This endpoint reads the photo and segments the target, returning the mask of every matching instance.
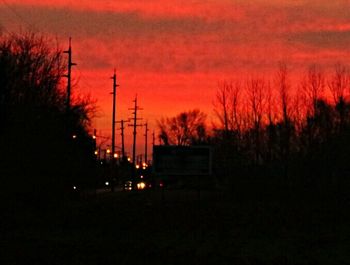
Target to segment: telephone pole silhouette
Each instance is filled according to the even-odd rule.
[[[153,129],[152,136],[152,165],[153,163],[153,152],[155,144],[155,132]]]
[[[133,151],[132,156],[133,172],[134,172],[133,176],[133,187],[135,187],[134,185],[136,185],[135,181],[136,175],[135,171],[136,163],[135,159],[136,151],[136,142],[137,126],[142,126],[142,124],[137,124],[138,119],[139,120],[142,120],[142,118],[137,118],[137,114],[138,110],[143,110],[137,104],[137,96],[136,96],[134,101],[134,106],[133,108],[129,108],[129,110],[133,110],[132,115],[133,113],[133,117],[129,120],[134,122],[132,123],[134,124],[128,124],[129,127],[133,126]]]
[[[116,121],[116,123],[120,123],[121,124],[120,128],[121,132],[121,136],[122,144],[121,148],[122,156],[122,161],[124,162],[126,157],[125,156],[125,151],[124,136],[124,131],[125,127],[124,126],[124,122],[129,122],[129,120],[119,120],[121,121]]]
[[[145,159],[145,163],[148,164],[148,154],[147,156],[148,148],[148,130],[149,132],[148,126],[148,122],[147,122],[144,124],[145,128],[145,135],[144,133],[145,139],[145,156],[144,154],[145,158],[144,156]]]
[[[153,129],[152,136],[152,145],[154,148],[155,144],[155,133]]]
[[[94,153],[95,151],[96,153],[97,143],[97,138],[96,140],[97,131],[98,130],[94,129],[92,138],[93,138],[94,149]],[[95,153],[96,157],[97,157],[97,154]]]
[[[110,156],[111,162],[111,176],[112,174],[111,183],[111,190],[113,193],[114,189],[114,177],[115,155],[115,126],[116,120],[115,122],[116,116],[116,89],[118,85],[117,84],[116,75],[116,71],[114,68],[114,75],[110,78],[113,79],[113,92],[111,92],[111,93],[113,97],[112,116],[112,131],[111,148],[111,152]]]
[[[71,70],[72,66],[74,66],[77,64],[72,62],[72,55],[71,40],[71,36],[69,39],[69,46],[68,50],[63,52],[68,54],[68,68],[67,75],[64,75],[64,77],[67,77],[67,91],[66,106],[67,112],[70,108],[71,88]]]
[[[112,129],[111,150],[111,161],[114,161],[115,147],[115,126],[116,120],[115,122],[116,116],[116,88],[120,85],[117,85],[116,75],[116,71],[114,68],[114,75],[110,78],[113,79],[113,92],[111,92],[111,93],[113,97],[112,116]],[[113,162],[112,163],[113,165]]]

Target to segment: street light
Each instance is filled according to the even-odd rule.
[[[143,162],[142,167],[144,170],[146,169],[148,165],[146,164],[148,163]]]

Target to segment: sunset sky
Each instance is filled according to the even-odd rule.
[[[88,94],[97,99],[99,113],[93,125],[101,135],[109,136],[111,124],[112,82],[110,78],[115,67],[119,86],[117,93],[117,120],[131,117],[132,100],[138,95],[139,104],[144,110],[140,112],[143,122],[148,120],[151,131],[156,128],[156,120],[162,117],[171,116],[183,111],[198,108],[207,113],[209,122],[214,120],[213,102],[219,82],[250,74],[270,76],[275,73],[279,61],[287,62],[293,72],[303,71],[310,64],[317,63],[326,69],[331,68],[337,62],[345,63],[350,61],[350,0],[309,0],[215,0],[210,1],[172,0],[127,0],[123,1],[91,0],[70,1],[66,0],[0,0],[0,33],[29,30],[36,32],[42,32],[58,39],[63,48],[67,48],[68,38],[72,36],[73,61],[79,65],[74,68],[72,73],[75,79],[79,81],[74,93]],[[131,136],[131,127],[125,132]],[[140,128],[139,143],[142,144],[141,133]],[[121,142],[118,136],[117,145]]]

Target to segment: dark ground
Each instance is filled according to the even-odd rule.
[[[95,197],[76,200],[52,207],[46,205],[26,207],[15,205],[8,211],[3,211],[1,222],[0,264],[85,264],[242,264],[246,265],[259,264],[350,264],[350,222],[349,206],[347,202],[327,198],[314,200],[280,200],[273,198],[246,195],[246,196],[220,191],[202,191],[199,200],[197,191],[191,190],[173,190],[165,192],[163,201],[160,191],[120,192],[101,194]]]

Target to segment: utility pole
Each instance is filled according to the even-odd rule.
[[[148,122],[147,122],[144,124],[145,128],[145,135],[144,133],[145,139],[145,163],[148,164],[148,154],[147,156],[148,149],[147,151],[148,143],[148,130],[149,132],[148,126]]]
[[[68,54],[68,69],[67,75],[64,76],[67,77],[67,90],[66,107],[67,111],[69,111],[70,107],[71,89],[71,67],[76,65],[76,63],[73,63],[72,60],[72,55],[71,40],[71,36],[69,39],[69,47],[67,51],[65,51],[63,52]]]
[[[112,174],[111,183],[111,190],[113,193],[114,189],[114,179],[113,181],[114,176],[115,156],[114,158],[115,152],[115,131],[116,107],[116,89],[118,85],[117,84],[116,75],[116,71],[114,68],[114,75],[110,78],[113,79],[113,92],[110,93],[113,95],[112,118],[112,130],[111,149],[111,156],[110,154],[111,160],[111,176]]]
[[[121,148],[122,156],[122,161],[126,160],[125,159],[125,151],[124,136],[124,131],[125,127],[124,126],[124,122],[129,122],[129,120],[119,120],[121,121],[116,121],[116,123],[120,123],[121,125],[120,129],[121,131],[121,136],[122,144]]]
[[[135,162],[136,148],[136,142],[137,126],[142,126],[142,124],[137,124],[138,119],[139,120],[142,120],[142,118],[137,118],[137,112],[138,110],[142,110],[137,104],[137,96],[136,96],[134,101],[134,108],[129,108],[129,110],[133,110],[132,115],[133,113],[133,117],[129,120],[133,121],[133,124],[130,124],[127,126],[131,127],[132,125],[133,129],[133,151],[132,155],[133,171],[135,172],[136,160]],[[133,187],[135,184],[135,173],[133,175]]]
[[[115,147],[115,126],[116,120],[115,122],[116,116],[116,88],[120,85],[117,85],[116,75],[116,71],[114,68],[114,75],[110,78],[113,79],[113,92],[110,93],[113,95],[112,118],[112,129],[111,150],[111,161],[114,161]]]
[[[155,133],[153,130],[152,137],[152,145],[154,148],[155,144]]]
[[[152,136],[152,165],[153,163],[153,152],[155,144],[155,132],[153,129]]]
[[[97,149],[97,138],[96,140],[97,136],[96,138],[97,131],[98,130],[94,129],[93,136],[92,135],[94,146],[94,151],[97,158],[96,150],[97,151],[96,147]]]

